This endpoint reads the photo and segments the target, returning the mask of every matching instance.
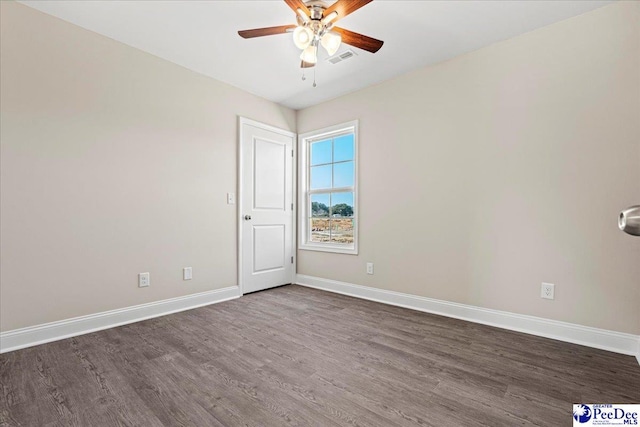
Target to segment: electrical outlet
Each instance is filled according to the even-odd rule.
[[[192,278],[192,267],[187,267],[183,268],[183,280],[191,280]]]
[[[150,285],[150,275],[149,271],[144,273],[139,273],[138,276],[138,285],[140,288],[145,287],[149,287]]]
[[[366,270],[367,274],[372,275],[374,274],[374,264],[372,263],[367,263],[366,266]]]
[[[553,300],[554,298],[554,291],[555,285],[550,283],[544,283],[544,281],[541,285],[541,298]]]

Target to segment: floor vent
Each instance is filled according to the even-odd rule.
[[[355,52],[349,49],[343,52],[338,55],[336,55],[327,59],[327,61],[333,64],[337,64],[338,63],[346,60],[355,56],[357,56]]]

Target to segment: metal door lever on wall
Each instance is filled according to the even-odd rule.
[[[619,216],[618,221],[618,225],[621,230],[631,235],[640,236],[640,205],[635,205],[637,206],[632,206],[622,211]]]

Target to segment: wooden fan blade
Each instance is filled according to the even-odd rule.
[[[295,12],[297,13],[297,9],[299,8],[303,10],[306,14],[308,16],[310,16],[310,12],[309,10],[302,0],[284,0],[287,5]]]
[[[366,50],[372,53],[377,52],[382,46],[384,42],[373,38],[338,27],[333,27],[332,30],[340,34],[342,38],[342,42],[361,49]]]
[[[324,17],[328,16],[332,12],[336,11],[338,14],[337,18],[332,21],[334,22],[343,18],[353,12],[369,3],[374,0],[337,0],[334,4],[329,7],[324,11],[323,16]]]
[[[287,30],[296,28],[296,25],[285,25],[283,26],[269,27],[254,29],[244,30],[238,31],[239,35],[244,38],[251,38],[272,35],[280,34],[288,32]]]
[[[304,62],[306,61],[301,61],[301,68],[311,68],[315,66],[315,64],[314,63]]]

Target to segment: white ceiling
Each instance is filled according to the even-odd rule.
[[[376,55],[353,47],[358,56],[334,65],[326,61],[326,52],[322,50],[316,70],[317,88],[312,87],[313,71],[307,71],[307,81],[301,81],[299,53],[289,34],[285,34],[245,40],[236,34],[238,30],[295,23],[295,15],[282,0],[254,1],[133,1],[72,1],[22,1],[22,3],[80,26],[291,108],[300,109],[368,86],[421,67],[439,62],[479,48],[606,5],[612,1],[548,1],[544,0],[494,1],[420,1],[376,0],[341,20],[337,25],[385,41],[384,45]],[[343,44],[338,54],[350,47]]]

